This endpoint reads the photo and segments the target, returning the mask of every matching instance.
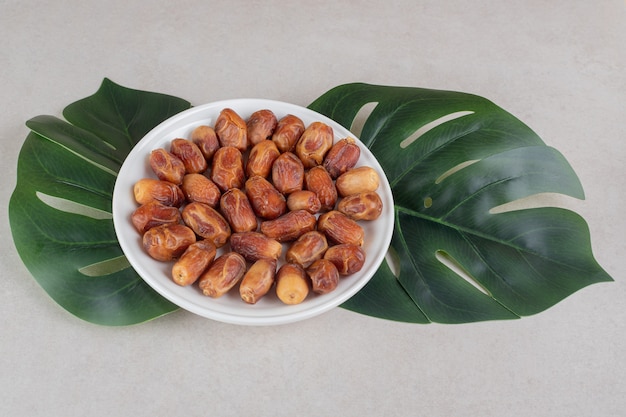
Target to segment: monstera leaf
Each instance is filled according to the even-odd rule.
[[[389,260],[361,292],[344,304],[346,308],[389,319],[422,323],[430,322],[455,323],[485,320],[516,318],[540,312],[587,285],[611,279],[592,256],[588,229],[584,220],[570,211],[550,207],[512,210],[511,203],[541,193],[559,193],[583,199],[583,190],[574,172],[560,153],[547,145],[527,126],[489,101],[473,95],[446,91],[352,84],[336,87],[310,105],[349,129],[365,108],[371,111],[363,124],[360,138],[378,158],[389,179],[394,196],[396,220]]]
[[[105,79],[97,93],[66,107],[63,114],[69,122],[50,116],[38,116],[28,121],[27,125],[32,131],[26,139],[19,156],[17,184],[9,204],[9,215],[15,245],[24,263],[38,282],[51,297],[68,311],[90,322],[109,325],[123,325],[145,321],[174,310],[178,308],[149,288],[128,264],[117,242],[111,215],[112,194],[117,174],[125,157],[136,143],[151,129],[165,119],[190,107],[190,103],[174,97],[124,88]]]
[[[365,119],[360,138],[380,160],[391,183],[396,203],[394,236],[387,260],[367,286],[342,306],[364,314],[394,320],[421,323],[433,322],[454,323],[513,318],[541,312],[586,285],[611,279],[593,259],[586,222],[570,211],[556,208],[538,208],[512,211],[506,204],[538,193],[553,192],[583,198],[582,189],[572,169],[557,151],[545,145],[528,127],[486,99],[467,94],[432,90],[351,84],[332,89],[309,106],[351,129],[355,120]],[[105,325],[125,325],[149,320],[177,309],[145,284],[126,261],[116,239],[111,217],[111,201],[116,175],[126,155],[147,132],[163,120],[191,106],[189,102],[170,96],[125,88],[105,79],[96,94],[71,104],[63,112],[66,121],[50,116],[38,116],[26,122],[30,130],[18,159],[18,181],[8,209],[14,241],[21,258],[39,284],[61,306],[84,320]]]

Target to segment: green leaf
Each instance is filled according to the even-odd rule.
[[[117,242],[111,215],[111,200],[117,173],[124,159],[133,147],[148,131],[167,118],[190,107],[189,102],[170,96],[125,88],[105,79],[96,94],[69,105],[63,112],[68,122],[52,116],[38,116],[28,121],[27,125],[32,131],[27,137],[19,155],[17,184],[9,203],[9,215],[13,238],[21,258],[36,280],[53,299],[72,314],[90,322],[107,325],[124,325],[142,322],[175,310],[176,306],[165,300],[147,285],[128,264]]]
[[[581,183],[560,152],[548,146],[529,128],[513,116],[486,99],[471,94],[415,88],[378,86],[356,83],[335,87],[308,106],[350,129],[364,119],[360,138],[378,158],[392,186],[396,217],[390,257],[361,292],[343,304],[345,308],[365,314],[398,321],[454,323],[518,318],[543,311],[587,285],[612,280],[593,258],[586,221],[573,212],[554,207],[507,207],[542,193],[556,193],[584,199]]]
[[[593,259],[586,222],[573,212],[553,207],[512,210],[509,204],[540,193],[551,192],[583,198],[581,185],[565,159],[516,118],[487,100],[469,94],[413,88],[347,84],[329,91],[309,106],[349,127],[365,118],[360,138],[379,159],[392,185],[396,207],[395,230],[388,258],[365,288],[342,306],[357,312],[386,319],[418,323],[461,323],[481,320],[510,319],[543,311],[588,284],[612,280]],[[167,118],[190,107],[189,102],[171,96],[126,88],[105,79],[96,94],[69,105],[62,111],[66,121],[52,116],[36,116],[26,123],[31,130],[18,158],[18,180],[9,205],[9,216],[14,242],[24,263],[41,286],[61,306],[84,320],[105,325],[125,325],[143,322],[177,309],[145,284],[127,262],[117,242],[111,218],[111,199],[117,172],[130,150],[148,131]]]

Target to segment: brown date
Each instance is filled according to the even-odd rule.
[[[192,229],[181,224],[168,224],[157,226],[150,229],[143,235],[142,242],[144,249],[153,259],[160,261],[171,261],[179,257],[187,248],[190,245],[196,241],[196,236]]]
[[[181,184],[186,171],[182,160],[170,152],[162,148],[151,151],[149,158],[149,163],[153,171],[159,179],[179,185]]]
[[[253,263],[243,277],[239,289],[240,296],[242,300],[249,304],[256,304],[259,300],[261,298],[268,293],[274,283],[277,261],[274,259],[270,259],[262,258]]]
[[[280,156],[280,152],[273,141],[269,140],[265,140],[258,143],[251,148],[246,166],[246,174],[250,177],[258,175],[268,179],[271,172],[272,165],[276,159]]]
[[[207,240],[199,240],[189,246],[172,267],[172,278],[175,283],[181,286],[187,286],[193,284],[208,267],[213,261],[216,255],[216,248],[214,244]]]
[[[215,153],[212,162],[212,168],[210,177],[215,184],[224,192],[231,188],[242,188],[245,182],[245,173],[243,163],[243,157],[241,151],[234,147],[228,146],[217,149]]]
[[[214,130],[222,147],[235,147],[241,152],[245,152],[248,146],[247,131],[246,123],[233,109],[225,108],[219,114],[215,122]]]
[[[300,304],[307,296],[309,292],[309,285],[307,276],[305,270],[301,267],[299,265],[286,263],[282,265],[277,272],[275,277],[276,283],[276,293],[279,299],[284,303],[290,305]]]
[[[337,210],[346,215],[352,219],[357,221],[362,220],[369,221],[377,219],[382,212],[383,203],[380,197],[376,192],[372,191],[350,195],[342,199],[337,206]]]
[[[290,246],[286,251],[285,258],[288,263],[294,263],[306,268],[310,266],[315,261],[322,258],[328,247],[327,239],[323,233],[316,231],[310,231],[303,234],[294,242]]]
[[[268,180],[260,176],[255,176],[248,179],[245,183],[245,192],[257,216],[269,220],[277,218],[286,212],[287,209],[286,200],[283,194],[278,191]]]
[[[248,261],[253,262],[263,258],[272,259],[278,259],[282,252],[282,245],[274,239],[269,238],[261,233],[257,232],[243,232],[239,233],[233,233],[230,239],[231,249],[240,254]]]
[[[184,176],[181,188],[188,202],[199,202],[207,204],[212,207],[216,207],[219,201],[221,195],[221,191],[214,182],[202,174],[196,173],[192,173]]]
[[[338,198],[337,190],[331,177],[323,166],[316,166],[306,171],[304,180],[306,189],[315,193],[320,201],[321,207],[320,211],[328,211],[334,208]]]
[[[205,171],[208,166],[207,161],[199,148],[196,144],[189,140],[181,138],[176,138],[171,141],[170,148],[170,152],[182,160],[185,167],[186,173],[200,173]]]
[[[297,211],[290,211],[283,215],[275,219],[261,222],[260,227],[261,233],[270,238],[275,239],[281,243],[295,240],[303,234],[307,232],[315,229],[317,220],[314,215],[305,210],[299,210]]]
[[[372,167],[366,166],[353,168],[342,174],[336,179],[336,187],[339,194],[343,197],[364,192],[376,191],[379,185],[380,180],[377,172]]]
[[[206,160],[209,161],[213,156],[216,151],[220,146],[217,136],[214,130],[211,126],[204,125],[200,125],[193,130],[191,134],[191,141],[197,145]]]
[[[347,243],[362,246],[364,239],[364,230],[357,222],[351,219],[339,211],[334,210],[323,214],[318,218],[317,229],[325,234],[332,243],[341,244],[345,244]]]
[[[143,235],[148,230],[154,227],[165,224],[177,224],[181,222],[182,218],[179,210],[177,207],[167,206],[155,201],[151,201],[138,207],[131,215],[131,221],[138,232]]]
[[[361,270],[365,262],[366,254],[364,250],[359,246],[351,244],[341,244],[339,245],[331,246],[326,252],[323,259],[331,261],[336,267],[340,275],[349,275]]]
[[[322,164],[324,157],[333,145],[334,136],[332,128],[328,125],[322,122],[312,122],[305,130],[302,134],[296,145],[295,150],[296,155],[301,159],[305,168],[310,168]]]
[[[280,151],[281,152],[293,151],[297,143],[305,129],[305,126],[302,120],[298,117],[294,115],[288,114],[279,120],[274,132],[272,136],[272,140]]]
[[[223,194],[220,200],[220,210],[230,225],[233,232],[255,231],[258,226],[258,220],[246,195],[243,191],[237,188],[232,188]]]
[[[133,191],[135,201],[140,205],[155,201],[168,206],[179,207],[184,203],[185,197],[180,187],[172,183],[152,178],[142,178],[134,184]]]
[[[316,194],[312,191],[308,190],[300,190],[292,193],[288,195],[287,200],[287,206],[289,210],[294,211],[302,209],[314,214],[321,210],[321,203],[318,198]]]
[[[220,297],[226,293],[240,281],[246,272],[246,264],[245,260],[240,254],[233,252],[227,252],[214,260],[207,270],[202,274],[198,280],[198,284],[204,295],[214,298]]]
[[[271,169],[272,175],[272,182],[277,190],[284,194],[289,194],[295,191],[301,190],[303,186],[304,176],[304,167],[300,159],[294,154],[290,152],[284,152],[274,162]]]
[[[246,123],[247,127],[247,132],[248,142],[253,146],[260,142],[270,139],[277,125],[277,119],[274,113],[268,109],[262,109],[251,114]]]
[[[348,137],[340,140],[332,146],[324,158],[323,165],[327,170],[333,179],[336,179],[337,177],[355,166],[360,156],[360,149],[353,138]]]
[[[231,234],[230,226],[221,214],[213,208],[206,204],[197,202],[193,202],[186,205],[182,211],[182,216],[184,223],[188,226],[199,236],[212,242],[218,248],[222,247],[228,240]]]
[[[326,294],[336,289],[339,281],[339,273],[334,263],[325,259],[319,259],[314,262],[310,266],[306,271],[311,280],[313,293],[321,294]]]

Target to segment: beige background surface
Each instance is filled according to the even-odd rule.
[[[622,1],[327,1],[305,2],[269,1],[70,1],[42,2],[0,0],[0,128],[1,160],[0,261],[3,279],[0,288],[0,414],[6,416],[155,416],[159,415],[280,416],[624,416],[626,355],[625,221],[626,127],[626,3]],[[7,214],[9,197],[15,185],[17,155],[28,131],[23,122],[39,114],[60,115],[65,105],[94,93],[105,76],[125,86],[176,95],[198,104],[225,98],[263,97],[306,105],[333,86],[352,81],[465,91],[487,97],[520,118],[569,160],[585,188],[587,200],[567,203],[588,221],[596,259],[616,281],[583,289],[542,314],[510,322],[491,322],[457,326],[401,324],[367,317],[338,308],[316,318],[292,325],[252,328],[221,324],[181,311],[142,325],[122,328],[99,327],[77,319],[55,304],[30,276],[12,244]]]

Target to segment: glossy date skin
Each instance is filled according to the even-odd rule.
[[[216,255],[216,248],[214,244],[207,240],[200,240],[190,245],[175,263],[172,268],[172,280],[177,284],[181,286],[187,286],[193,284],[208,267],[213,261]]]
[[[178,185],[169,182],[151,178],[144,178],[137,181],[133,187],[133,192],[135,200],[140,205],[155,201],[168,206],[179,207],[184,203],[185,199],[183,192]]]
[[[228,241],[231,235],[231,229],[229,224],[219,212],[208,205],[203,203],[193,202],[186,205],[182,211],[182,216],[184,223],[188,226],[199,236],[212,242],[218,248],[224,246]]]
[[[230,225],[233,232],[238,232],[255,231],[258,226],[258,221],[253,209],[245,193],[241,190],[237,188],[232,188],[223,194],[220,200],[220,210]]]
[[[335,182],[337,190],[340,196],[344,197],[355,194],[366,192],[376,191],[379,186],[380,179],[377,172],[372,167],[366,166],[361,166],[349,170],[339,176]]]
[[[344,138],[335,143],[326,155],[323,162],[323,165],[329,173],[334,180],[339,176],[355,166],[360,157],[360,149],[353,138]]]
[[[302,303],[308,295],[309,291],[309,283],[308,278],[304,269],[298,265],[288,263],[281,266],[277,272],[276,277],[276,294],[281,301],[285,304],[294,305]]]
[[[305,126],[302,120],[298,117],[294,115],[288,114],[279,120],[275,130],[272,136],[272,140],[276,145],[280,152],[292,152],[295,148],[296,144],[305,130]]]
[[[219,142],[222,147],[234,147],[241,152],[245,152],[248,147],[247,128],[246,123],[242,117],[233,110],[228,108],[226,108],[221,111],[216,120],[214,129],[218,138]]]
[[[242,188],[246,179],[244,167],[243,156],[240,150],[231,146],[219,148],[215,153],[212,161],[211,180],[224,192],[232,188]]]
[[[321,204],[320,211],[327,211],[331,210],[335,207],[338,197],[337,189],[330,175],[323,166],[315,166],[307,171],[305,174],[305,183],[306,189],[315,193]]]
[[[366,260],[366,255],[364,250],[359,246],[351,244],[341,244],[339,245],[331,246],[326,252],[323,259],[325,259],[333,263],[337,269],[340,275],[351,275],[361,270]]]
[[[333,145],[334,136],[332,128],[324,123],[320,122],[312,122],[305,130],[302,134],[296,145],[295,150],[296,155],[300,158],[305,168],[311,168],[315,166],[321,165],[327,152],[330,150]]]
[[[185,167],[182,160],[170,152],[162,148],[151,151],[149,158],[149,165],[157,177],[161,180],[167,181],[174,184],[180,185],[186,172]]]
[[[294,263],[299,265],[304,268],[308,268],[315,261],[322,258],[329,246],[326,238],[324,234],[316,230],[314,230],[303,234],[294,242],[290,246],[286,251],[285,258],[288,263]]]
[[[255,176],[248,179],[245,183],[245,192],[251,204],[256,215],[263,219],[268,220],[275,219],[284,214],[287,210],[286,198],[266,179],[260,176]]]
[[[216,134],[214,130],[211,126],[202,125],[197,127],[192,131],[191,136],[191,141],[196,144],[207,161],[211,160],[214,154],[220,146],[219,141]]]
[[[241,254],[248,262],[255,262],[261,259],[278,259],[282,253],[282,247],[281,243],[258,232],[242,232],[240,233],[233,233],[230,240],[231,248],[234,252]]]
[[[288,195],[287,200],[287,205],[288,209],[292,211],[301,210],[305,210],[310,213],[314,214],[318,213],[321,209],[321,203],[319,199],[316,194],[312,191],[308,190],[300,190],[292,193]]]
[[[171,141],[170,152],[180,158],[184,165],[186,173],[200,173],[206,171],[207,167],[207,161],[201,151],[196,144],[189,140],[181,138],[176,138]]]
[[[337,210],[356,221],[372,221],[377,219],[382,213],[383,204],[379,195],[373,191],[350,195],[342,199],[337,206]]]
[[[311,281],[313,292],[319,294],[326,294],[335,290],[339,282],[340,275],[334,263],[326,259],[318,259],[306,269],[306,271]]]
[[[239,289],[240,296],[244,302],[251,304],[255,304],[264,296],[268,293],[274,284],[276,271],[277,261],[273,259],[262,258],[254,262],[245,274],[241,282]]]
[[[259,176],[266,178],[268,178],[271,172],[275,160],[280,156],[280,152],[274,142],[270,140],[265,140],[254,145],[250,151],[246,167],[246,173],[248,177]]]
[[[149,229],[142,237],[142,242],[144,249],[153,259],[166,262],[171,261],[179,257],[190,245],[196,241],[196,235],[189,227],[179,224],[166,224]]]
[[[224,295],[242,279],[246,271],[246,264],[245,260],[240,254],[233,252],[227,252],[214,260],[207,270],[202,274],[198,280],[198,284],[204,295],[214,298],[218,298]]]
[[[274,239],[280,242],[287,242],[295,240],[305,233],[315,229],[317,220],[314,215],[305,210],[299,210],[297,211],[290,211],[274,220],[268,220],[261,222],[260,227],[261,232],[266,236]]]
[[[296,191],[302,190],[304,179],[304,167],[300,159],[294,154],[290,152],[283,153],[273,162],[271,172],[272,182],[277,190],[286,195]]]
[[[334,210],[323,214],[318,218],[317,228],[320,232],[324,233],[329,240],[335,244],[352,244],[360,247],[364,241],[364,230],[357,222],[351,219],[339,211]]]
[[[212,207],[216,207],[221,196],[221,192],[218,186],[211,180],[202,174],[196,173],[192,173],[184,176],[181,187],[182,190],[187,202],[199,202],[207,204]]]
[[[164,205],[156,201],[152,201],[138,207],[131,215],[131,221],[136,230],[143,235],[145,232],[154,227],[166,224],[178,224],[182,222],[182,217],[178,208]]]
[[[265,140],[270,140],[278,122],[274,113],[268,109],[262,109],[251,114],[246,123],[248,140],[249,144],[253,146]]]

